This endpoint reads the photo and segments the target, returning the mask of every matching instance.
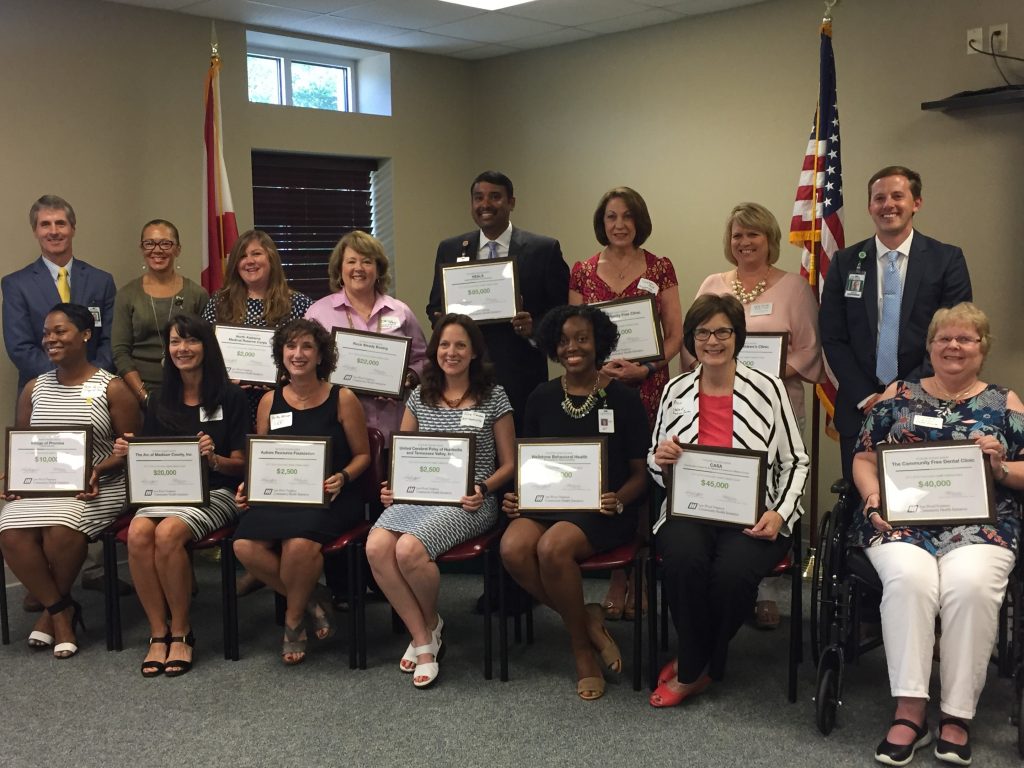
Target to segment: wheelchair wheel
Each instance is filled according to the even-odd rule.
[[[834,609],[834,602],[831,585],[832,548],[830,538],[831,531],[830,526],[832,511],[825,511],[819,524],[817,548],[812,575],[811,592],[810,640],[813,660],[816,667],[819,663],[822,652],[829,642],[829,635]]]
[[[831,664],[825,664],[819,670],[815,704],[816,724],[819,731],[826,736],[830,734],[835,725],[838,703],[838,672]]]

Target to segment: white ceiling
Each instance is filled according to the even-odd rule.
[[[176,11],[211,18],[358,43],[444,55],[465,59],[484,59],[529,49],[551,46],[622,31],[665,23],[691,16],[753,4],[764,0],[537,0],[493,13],[437,0],[181,0],[107,0],[124,4]]]

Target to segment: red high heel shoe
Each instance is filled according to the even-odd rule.
[[[704,674],[685,691],[675,691],[668,687],[668,682],[659,684],[649,698],[649,703],[656,708],[672,707],[677,706],[685,700],[700,693],[706,689],[711,682],[711,678]]]

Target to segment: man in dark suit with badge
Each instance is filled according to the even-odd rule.
[[[829,267],[822,293],[819,321],[823,352],[839,386],[833,421],[840,435],[843,475],[852,482],[852,455],[863,420],[887,385],[896,380],[916,380],[930,373],[925,343],[928,326],[935,310],[972,300],[972,288],[964,255],[960,247],[944,244],[913,229],[913,216],[921,208],[921,179],[918,173],[901,166],[888,166],[872,176],[868,184],[868,211],[876,226],[875,236],[836,253]]]
[[[569,272],[557,240],[513,227],[509,220],[516,203],[512,183],[503,173],[487,170],[476,177],[471,186],[471,215],[480,229],[441,241],[437,249],[434,279],[426,312],[433,326],[445,311],[440,272],[440,266],[496,258],[511,258],[516,262],[521,296],[521,309],[511,320],[481,325],[490,358],[495,367],[497,381],[505,390],[513,407],[517,433],[520,433],[527,397],[537,385],[547,380],[547,361],[544,355],[531,341],[534,325],[552,308],[567,303]]]

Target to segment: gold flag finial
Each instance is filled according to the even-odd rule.
[[[211,21],[211,58],[219,58],[218,45],[215,22]]]
[[[824,5],[825,9],[824,11],[823,22],[830,22],[832,19],[831,13],[833,8],[838,4],[840,0],[825,0]]]

